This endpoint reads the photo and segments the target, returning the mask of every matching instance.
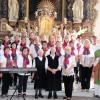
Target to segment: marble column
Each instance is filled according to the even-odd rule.
[[[25,1],[27,0],[18,0],[19,4],[19,20],[20,20],[24,19],[25,13]]]
[[[1,0],[0,1],[0,19],[1,17]]]
[[[64,19],[64,15],[65,3],[64,5],[65,1],[64,3],[65,0],[62,0],[62,22]]]
[[[84,16],[83,20],[90,20],[92,17],[92,12],[91,8],[92,10],[91,5],[91,0],[83,0],[84,4],[83,16]]]
[[[62,20],[62,0],[56,0],[55,3],[55,5],[57,13],[57,20],[60,21]]]
[[[73,4],[75,0],[66,0],[66,16],[68,21],[73,21],[73,9],[72,11]]]
[[[1,0],[1,17],[4,18],[8,18],[8,0]]]
[[[26,8],[26,12],[25,16],[28,20],[29,18],[29,0],[26,0],[26,6],[25,4]]]

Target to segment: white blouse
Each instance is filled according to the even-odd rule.
[[[33,57],[34,58],[38,56],[37,54],[37,50],[36,52],[34,44],[31,44],[29,48],[30,52],[30,53]],[[39,47],[41,50],[41,45]]]
[[[95,58],[94,52],[92,48],[90,48],[90,54],[86,55],[83,55],[84,48],[81,48],[80,53],[79,53],[81,57],[80,60],[80,64],[82,64],[84,68],[85,67],[92,67],[92,66],[94,62],[94,56]]]
[[[72,55],[69,59],[69,65],[68,63],[66,70],[64,67],[64,56],[61,56],[59,59],[59,65],[62,69],[62,75],[67,76],[75,75],[74,74],[74,66],[76,66],[76,63],[74,55],[73,57]]]
[[[6,68],[7,59],[6,58],[3,53],[0,57],[0,61],[1,65],[2,68]],[[10,60],[12,60],[11,54],[10,56]]]
[[[23,58],[21,54],[17,56],[17,64],[18,68],[23,68]],[[28,57],[29,61],[29,65],[28,63],[27,68],[31,68],[32,66],[32,59],[30,55]],[[19,73],[19,75],[31,75],[27,73],[28,74],[23,73]]]

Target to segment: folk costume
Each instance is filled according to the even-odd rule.
[[[55,55],[56,56],[48,55],[47,58],[46,64],[47,74],[46,75],[47,79],[47,83],[46,81],[47,85],[46,90],[49,91],[48,99],[49,98],[53,97],[52,96],[52,90],[54,92],[53,96],[55,97],[53,98],[57,98],[57,96],[56,91],[60,91],[61,89],[61,68],[59,66],[59,57]],[[59,69],[54,75],[50,70],[49,72],[48,67],[51,69]]]
[[[46,58],[44,57],[38,57],[40,56],[36,57],[33,64],[35,65],[33,65],[37,70],[37,71],[34,78],[35,82],[34,84],[35,94],[35,98],[38,98],[38,96],[43,98],[42,92],[43,91],[41,90],[46,88],[46,77],[45,68],[45,64]],[[39,95],[38,93],[39,91]]]

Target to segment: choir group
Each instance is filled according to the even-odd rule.
[[[33,76],[35,93],[35,98],[39,99],[38,98],[38,97],[43,98],[42,90],[44,90],[48,91],[48,99],[52,98],[52,95],[54,99],[58,98],[57,93],[57,91],[61,91],[62,87],[61,83],[64,82],[65,95],[64,99],[69,100],[71,100],[72,96],[73,86],[74,79],[76,83],[80,82],[82,91],[86,91],[88,92],[90,88],[90,84],[93,66],[94,66],[95,54],[96,37],[94,35],[90,40],[88,39],[84,39],[80,36],[75,37],[74,35],[67,35],[63,37],[58,35],[53,34],[48,37],[48,41],[44,36],[38,36],[33,33],[30,33],[28,37],[25,32],[21,37],[17,34],[12,37],[12,38],[8,36],[5,36],[3,41],[0,46],[0,68],[29,68],[33,67],[37,69],[38,70],[34,73],[16,73],[12,74],[8,72],[2,73],[1,71],[0,76],[2,83],[1,95],[4,96],[8,94],[9,87],[12,83],[13,80],[13,82],[15,86],[16,86],[18,82],[18,95],[26,95],[27,85],[28,76],[30,75]],[[17,83],[17,79],[19,80]],[[97,49],[100,49],[100,45],[99,48]]]

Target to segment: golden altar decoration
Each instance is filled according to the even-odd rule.
[[[54,20],[57,16],[57,14],[55,10],[55,8],[52,2],[49,1],[51,0],[42,0],[38,6],[37,8],[38,8],[36,12],[35,13],[36,18],[38,19],[39,32],[40,36],[42,34],[46,34],[47,35],[51,33],[53,25],[54,25]]]

